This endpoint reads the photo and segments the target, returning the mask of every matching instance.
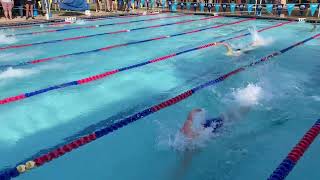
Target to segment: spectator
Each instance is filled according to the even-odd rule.
[[[26,0],[25,4],[26,8],[26,19],[29,19],[31,17],[33,20],[34,18],[33,12],[33,8],[35,1],[33,0]]]
[[[17,7],[19,14],[19,15],[22,19],[23,15],[24,7],[23,8],[24,4],[24,0],[16,0],[18,1],[14,1],[16,2],[15,6]]]
[[[6,19],[12,19],[12,12],[13,4],[14,4],[13,0],[1,0],[2,8],[3,6],[4,14]]]
[[[118,7],[117,4],[117,0],[112,0],[111,11],[114,12],[112,11],[117,11]]]
[[[102,11],[101,10],[101,5],[99,4],[101,4],[100,0],[95,0],[96,6],[96,12]]]
[[[57,8],[59,12],[60,10],[59,4],[60,0],[53,0],[52,5],[54,6],[54,10],[57,11]]]
[[[110,12],[111,11],[112,1],[113,0],[105,0],[106,7],[106,11]]]

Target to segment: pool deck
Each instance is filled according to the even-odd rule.
[[[54,13],[52,19],[48,20],[46,20],[45,16],[40,15],[32,19],[27,20],[24,18],[17,17],[13,20],[9,21],[4,18],[0,18],[0,27],[13,26],[25,25],[32,24],[42,23],[59,22],[63,22],[66,17],[68,17],[67,15],[63,14],[62,10],[61,13]],[[219,14],[220,16],[231,17],[237,17],[250,18],[254,17],[258,19],[263,19],[284,20],[297,21],[301,18],[305,18],[305,22],[315,23],[315,22],[319,23],[320,19],[316,17],[287,16],[284,15],[284,17],[280,17],[273,15],[265,15],[259,16],[244,14],[236,13],[238,14],[230,14],[230,12],[225,12],[227,13],[220,12]],[[118,11],[120,12],[106,12],[102,11],[98,12],[91,11],[92,15],[91,16],[87,16],[83,14],[78,13],[80,14],[74,15],[78,18],[83,19],[92,19],[101,17],[112,16],[119,16],[132,15],[140,13],[147,11],[143,9],[138,9],[130,12]],[[214,15],[214,13],[205,12],[201,12],[185,11],[178,10],[177,12],[181,13],[199,15]],[[167,10],[162,10],[162,8],[155,8],[153,11],[161,12],[171,12]],[[148,12],[152,12],[152,11],[148,11]]]

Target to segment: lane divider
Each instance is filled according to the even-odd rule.
[[[167,26],[176,25],[180,25],[182,24],[194,22],[208,20],[217,18],[221,18],[221,16],[211,16],[213,17],[200,18],[202,19],[185,20],[177,22],[169,23],[165,24],[148,26],[137,28],[131,29],[127,29],[109,32],[96,34],[84,36],[80,36],[68,38],[53,40],[40,42],[27,44],[13,45],[0,47],[0,51],[11,49],[16,49],[26,47],[34,46],[39,45],[56,43],[60,42],[71,41],[81,39],[90,38],[98,36],[110,35],[113,34],[126,33],[134,31],[142,30],[146,29],[163,27]],[[50,31],[56,31],[54,30],[47,30]]]
[[[147,61],[136,64],[129,66],[113,70],[102,73],[78,80],[61,84],[38,90],[31,92],[26,93],[19,95],[10,97],[0,100],[0,105],[11,103],[13,102],[22,100],[33,96],[42,94],[51,91],[64,88],[71,86],[82,85],[90,82],[99,80],[120,72],[125,71],[147,65],[148,64],[155,63],[157,62],[166,60],[176,56],[184,54],[189,52],[196,51],[201,49],[208,48],[214,46],[218,43],[222,42],[223,40],[221,41],[207,44],[175,53],[164,56]],[[237,36],[233,38],[227,38],[230,40],[239,38],[244,36]],[[275,25],[275,27],[280,27],[277,25]],[[262,29],[259,31],[261,32],[264,30]],[[284,22],[280,24],[284,25]],[[267,29],[269,28],[265,28],[263,29]]]
[[[0,27],[0,30],[7,29],[23,29],[35,27],[45,24],[50,26],[51,25],[56,26],[54,25],[65,24],[71,24],[61,19],[56,19],[58,20],[54,20],[55,22],[50,21],[52,22],[45,21],[41,22],[29,23],[25,23],[20,25],[8,26],[4,27]],[[80,20],[91,21],[95,21],[109,19],[125,18],[129,18],[143,16],[151,16],[163,14],[166,14],[166,12],[161,12],[163,13],[153,14],[148,14],[144,15],[141,13],[129,15],[115,16],[94,17],[90,18],[90,17],[83,18]]]
[[[154,38],[147,39],[138,41],[135,41],[127,43],[112,45],[104,47],[97,49],[86,51],[61,55],[50,57],[32,60],[30,61],[21,62],[17,64],[12,64],[0,65],[0,68],[14,67],[18,67],[32,64],[36,64],[54,60],[62,58],[64,58],[72,56],[82,55],[90,53],[95,53],[97,52],[110,50],[116,48],[121,47],[143,43],[153,41],[180,36],[199,32],[207,30],[212,29],[220,28],[225,26],[237,24],[248,21],[255,20],[254,18],[250,18],[252,19],[247,19],[219,25],[211,26],[204,28],[184,32],[170,35],[165,35]],[[207,19],[202,19],[205,20]]]
[[[292,170],[299,160],[304,154],[305,152],[313,142],[320,132],[320,119],[318,119],[314,125],[309,129],[298,143],[290,152],[287,156],[273,172],[269,178],[267,179],[270,180],[284,180]]]
[[[64,22],[64,20],[58,19],[57,20],[51,21],[43,21],[39,22],[27,23],[19,23],[16,25],[1,26],[0,29],[0,30],[11,29],[19,29],[30,28],[34,27],[39,26],[42,24],[49,24],[60,23]]]
[[[140,22],[154,21],[157,20],[174,18],[186,16],[191,16],[187,14],[180,14],[180,15],[164,17],[161,17],[146,19],[121,22],[110,23],[98,25],[82,26],[73,27],[69,27],[57,29],[48,30],[32,32],[22,33],[13,34],[9,35],[6,35],[6,37],[20,36],[29,35],[35,35],[47,33],[52,33],[65,31],[83,29],[88,29],[104,27],[109,26],[119,25],[135,23]]]
[[[186,99],[199,91],[203,89],[217,84],[243,71],[244,71],[250,67],[254,67],[259,64],[267,61],[274,57],[278,56],[290,50],[307,42],[316,38],[320,37],[320,33],[316,35],[299,42],[277,52],[275,52],[247,65],[242,66],[213,80],[211,80],[184,92],[170,99],[148,108],[144,110],[122,119],[117,122],[100,129],[89,134],[85,136],[79,138],[69,143],[59,147],[43,155],[41,155],[25,163],[17,165],[15,168],[8,169],[0,174],[0,178],[6,179],[10,179],[18,176],[22,174],[35,168],[39,167],[72,151],[78,148],[109,134],[122,128],[134,122],[152,114],[165,108],[173,105],[181,101]],[[302,155],[303,147],[306,149],[316,136],[319,132],[319,124],[317,124],[305,137],[302,142],[296,150],[291,153],[290,158],[291,156],[298,160]],[[291,164],[286,163],[283,168],[292,169]]]

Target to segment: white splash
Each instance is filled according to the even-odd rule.
[[[4,80],[16,78],[21,78],[28,77],[28,76],[36,74],[41,73],[41,71],[51,70],[52,69],[56,69],[67,68],[68,66],[69,65],[56,64],[52,64],[50,65],[44,65],[37,68],[26,69],[18,68],[17,69],[10,67],[6,69],[6,70],[2,72],[0,70],[0,80]]]
[[[175,131],[177,132],[175,134],[171,134],[166,137],[164,137],[158,138],[158,146],[167,148],[168,149],[173,149],[177,151],[180,151],[193,150],[205,147],[210,139],[217,136],[217,133],[212,133],[212,129],[211,128],[208,128],[204,129],[200,130],[202,131],[197,131],[198,135],[197,137],[193,138],[188,138],[179,131]]]
[[[259,100],[263,97],[263,91],[261,87],[253,84],[248,84],[247,87],[241,89],[237,89],[234,93],[233,91],[233,95],[236,101],[242,106],[251,106],[259,104]]]
[[[208,128],[204,129],[199,127],[193,127],[193,131],[198,134],[197,135],[197,136],[193,138],[189,138],[182,134],[180,130],[180,126],[174,129],[169,129],[168,127],[164,127],[164,126],[160,121],[156,121],[160,128],[160,133],[157,139],[157,144],[158,148],[168,150],[184,151],[189,150],[193,150],[205,147],[208,143],[207,142],[214,137],[220,136],[219,132],[213,133],[212,132],[213,128]],[[199,123],[200,125],[200,122],[196,122],[194,123]]]
[[[37,70],[27,69],[14,69],[11,67],[8,68],[8,69],[0,73],[0,80],[11,78],[21,78],[34,74],[38,72]]]
[[[252,46],[254,47],[265,46],[269,45],[273,43],[273,39],[271,38],[263,38],[263,37],[259,35],[258,30],[257,32],[256,27],[252,26],[254,27],[248,29],[250,33],[252,38],[252,43],[253,41]]]
[[[78,20],[74,23],[78,25],[83,25],[87,23],[83,20]]]
[[[14,37],[7,37],[7,34],[2,31],[2,33],[0,30],[0,44],[12,44],[17,42],[18,40]]]

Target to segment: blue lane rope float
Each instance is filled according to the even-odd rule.
[[[122,68],[106,72],[96,75],[79,80],[74,81],[53,86],[43,89],[37,90],[32,92],[26,93],[20,95],[9,97],[4,99],[0,99],[0,105],[22,100],[27,98],[54,90],[76,85],[80,85],[101,79],[119,72],[146,65],[146,64],[153,63],[160,61],[165,60],[172,57],[183,54],[188,52],[193,51],[200,49],[205,48],[216,45],[215,43],[212,43],[205,45],[194,48],[164,56],[145,62]],[[158,40],[166,38],[168,38],[165,36],[155,39]],[[223,27],[220,25],[216,27]],[[141,42],[145,42],[147,41],[143,41]]]
[[[215,29],[220,28],[226,26],[237,24],[248,21],[253,20],[255,19],[253,18],[254,19],[249,19],[237,21],[230,23],[223,24],[219,25],[210,26],[205,28],[197,29],[192,30],[170,35],[164,35],[154,38],[147,39],[138,41],[134,41],[126,43],[113,45],[108,46],[97,49],[86,51],[79,52],[61,55],[57,56],[49,57],[38,59],[27,61],[21,62],[17,64],[12,64],[0,65],[0,68],[14,67],[27,66],[25,65],[36,64],[41,63],[67,57],[72,56],[82,55],[90,53],[95,53],[101,51],[106,51],[112,49],[121,47],[126,46],[153,41],[161,40],[162,39],[171,38],[184,35],[191,34],[211,29]],[[154,27],[156,26],[151,26]]]
[[[316,35],[299,42],[279,51],[275,52],[271,54],[261,58],[256,61],[246,65],[240,67],[230,72],[223,75],[216,79],[208,81],[182,93],[170,99],[148,108],[141,111],[130,116],[122,119],[115,123],[93,132],[89,134],[79,138],[65,145],[59,147],[43,155],[37,157],[32,160],[19,164],[14,167],[1,172],[0,177],[1,180],[3,179],[8,180],[12,178],[17,177],[20,175],[37,167],[39,167],[72,151],[91,142],[109,134],[122,128],[136,121],[154,113],[161,110],[165,108],[173,105],[191,96],[199,91],[203,89],[217,84],[227,79],[232,76],[237,74],[251,67],[254,67],[259,64],[267,61],[274,57],[278,56],[288,51],[309,41],[320,37],[320,33]],[[301,142],[302,142],[301,146],[306,148],[312,141],[316,136],[319,132],[319,125],[317,121],[317,125],[312,129],[309,132]],[[291,155],[295,156],[297,160],[302,155],[303,149],[296,148],[296,151],[292,151]],[[294,165],[288,161],[284,161],[282,166],[279,168],[291,170]]]
[[[4,46],[0,47],[0,51],[11,49],[15,49],[27,47],[40,45],[57,43],[59,42],[72,41],[82,39],[95,37],[100,36],[116,34],[122,33],[126,33],[134,31],[143,30],[152,28],[156,28],[174,25],[180,25],[182,24],[194,22],[208,20],[216,18],[221,18],[221,16],[211,16],[213,17],[208,17],[199,19],[195,19],[179,21],[180,22],[169,23],[157,25],[147,26],[138,28],[128,29],[121,30],[108,32],[96,34],[89,35],[83,36],[79,36],[61,39],[52,40],[48,41],[39,42],[26,44],[12,45],[8,46]],[[51,31],[56,31],[54,30],[48,30]],[[78,28],[80,27],[75,27]]]
[[[281,180],[285,179],[292,170],[299,160],[304,154],[305,152],[319,134],[320,132],[320,119],[318,119],[314,125],[309,129],[298,143],[290,152],[287,156],[279,165],[273,172],[268,179],[269,180]]]
[[[137,20],[127,21],[123,22],[109,23],[97,25],[83,26],[72,27],[68,27],[64,28],[47,30],[31,32],[21,33],[6,35],[6,37],[20,36],[33,35],[37,35],[41,34],[48,33],[62,32],[72,30],[86,29],[99,28],[109,26],[121,25],[134,23],[141,22],[153,21],[157,20],[174,18],[186,16],[191,16],[186,14],[185,14],[181,14],[179,15],[164,17],[160,17],[147,19]]]

